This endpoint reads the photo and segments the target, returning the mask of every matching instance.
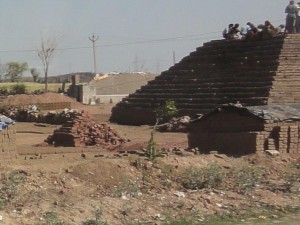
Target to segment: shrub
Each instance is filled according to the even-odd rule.
[[[157,145],[154,139],[154,135],[155,131],[152,131],[151,134],[150,140],[148,142],[147,149],[146,147],[146,152],[145,154],[148,159],[152,161],[154,161],[156,158],[161,156],[162,154],[161,155],[161,150],[157,148]]]
[[[129,177],[125,177],[122,181],[117,187],[113,195],[118,197],[122,197],[123,195],[133,197],[138,197],[140,193],[140,191],[141,181],[137,179],[135,180],[130,179]]]
[[[25,94],[26,92],[26,85],[24,84],[16,84],[12,86],[11,89],[11,93],[14,94]]]
[[[44,216],[45,222],[41,225],[62,225],[65,224],[61,221],[60,220],[58,217],[57,213],[55,212],[49,211],[45,213]]]
[[[102,213],[100,209],[95,209],[95,219],[90,219],[83,222],[82,221],[82,225],[108,225],[108,223],[107,223],[101,219]]]
[[[235,168],[232,172],[235,179],[235,185],[239,192],[240,191],[247,191],[252,189],[257,185],[260,183],[261,178],[263,171],[261,168],[257,167],[253,167],[248,165],[245,165],[240,168]]]
[[[206,188],[215,188],[220,187],[223,181],[224,174],[221,167],[216,164],[212,164],[207,167],[201,168],[195,168],[193,167],[188,169],[183,172],[181,179],[181,183],[183,187],[194,190]]]
[[[25,175],[20,173],[19,172],[14,170],[7,175],[3,175],[2,178],[2,186],[0,190],[0,200],[2,208],[5,204],[5,203],[9,202],[13,199],[14,199],[17,194],[18,189],[21,184],[25,179]]]

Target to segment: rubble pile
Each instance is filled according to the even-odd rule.
[[[76,115],[73,119],[68,121],[58,129],[54,131],[55,132],[44,141],[50,144],[57,146],[72,147],[98,146],[100,146],[109,149],[113,147],[117,146],[130,140],[128,140],[120,137],[115,130],[111,129],[107,124],[100,124],[91,119],[87,112],[81,112],[80,114]]]
[[[159,131],[164,132],[186,132],[188,131],[188,127],[191,120],[192,119],[188,116],[182,116],[184,117],[175,118],[177,117],[172,118],[168,123],[162,124],[158,126]]]
[[[38,107],[34,105],[30,105],[26,107],[11,107],[4,109],[0,111],[3,115],[7,116],[18,122],[31,122],[42,123],[53,124],[57,125],[66,123],[68,120],[74,118],[77,114],[78,116],[78,110],[74,109],[65,109],[61,111],[49,111],[45,113],[42,113]]]

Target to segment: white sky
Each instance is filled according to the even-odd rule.
[[[93,33],[100,38],[96,43],[97,72],[109,72],[113,71],[124,72],[139,71],[159,72],[166,70],[173,64],[173,51],[177,62],[205,42],[216,39],[221,39],[221,31],[230,23],[238,23],[243,27],[249,20],[255,24],[260,24],[269,19],[274,25],[284,24],[285,18],[284,10],[289,1],[283,0],[147,0],[0,0],[0,63],[4,64],[11,61],[27,62],[31,68],[37,68],[42,73],[41,63],[35,51],[39,47],[41,38],[49,38],[54,37],[58,38],[58,49],[48,71],[50,75],[56,75],[77,72],[93,72],[93,61],[92,42],[88,39]]]

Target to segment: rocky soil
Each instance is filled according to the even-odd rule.
[[[113,150],[107,150],[101,146],[93,147],[59,147],[39,145],[60,125],[36,126],[32,123],[16,123],[19,158],[16,165],[1,167],[0,200],[0,224],[66,224],[70,225],[91,224],[176,224],[171,221],[192,221],[196,224],[231,224],[223,221],[230,221],[233,217],[240,224],[276,223],[285,213],[296,212],[300,206],[300,155],[281,155],[274,157],[264,154],[259,155],[255,154],[236,158],[213,152],[207,155],[201,155],[196,152],[187,151],[187,133],[155,133],[154,140],[157,150],[164,149],[163,157],[157,157],[152,161],[144,154],[149,144],[150,135],[152,128],[148,126],[131,127],[112,124],[107,122],[112,105],[90,106],[78,106],[79,109],[91,111],[94,118],[100,123],[107,123],[122,137],[132,140],[119,146]],[[181,224],[192,224],[189,222]]]

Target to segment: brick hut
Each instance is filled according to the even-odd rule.
[[[282,153],[300,153],[299,129],[300,121],[300,104],[293,104],[289,105],[275,105],[255,106],[245,107],[234,105],[224,105],[217,108],[206,114],[192,123],[190,129],[188,136],[189,148],[193,148],[197,147],[202,153],[207,153],[210,151],[219,151],[220,153],[238,155],[265,151],[266,150],[277,150]]]

